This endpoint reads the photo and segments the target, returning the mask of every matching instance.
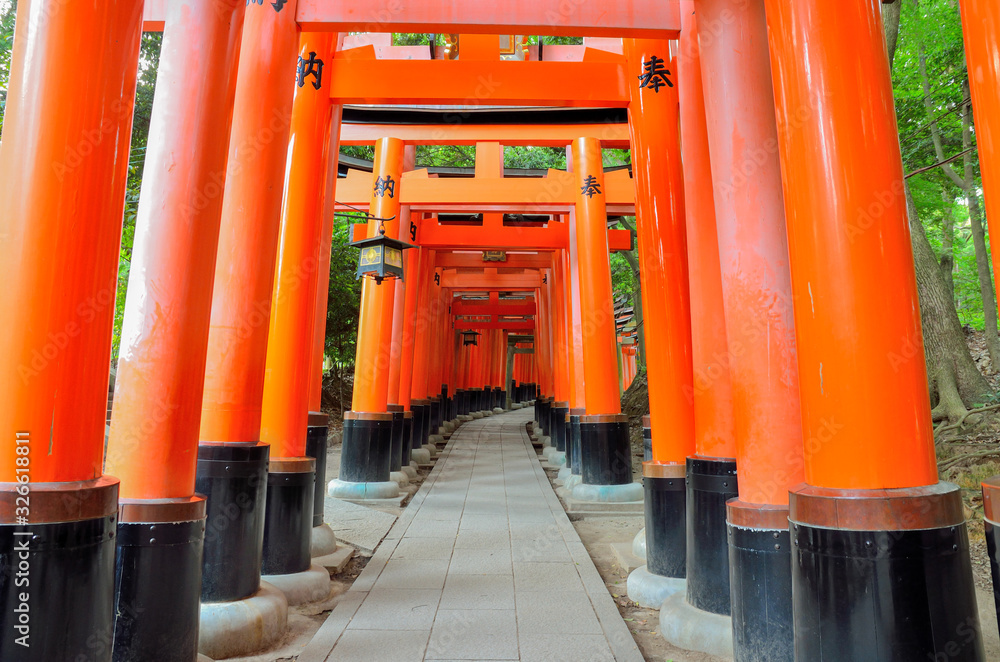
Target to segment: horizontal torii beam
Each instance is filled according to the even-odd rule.
[[[439,252],[435,256],[435,266],[443,268],[476,268],[501,267],[534,269],[551,267],[552,259],[550,253],[507,253],[505,261],[484,261],[482,252],[478,251],[474,253]]]
[[[373,0],[368,2],[337,0],[298,0],[295,17],[303,31],[376,32],[502,34],[526,34],[561,36],[631,37],[677,39],[680,29],[679,0],[615,0],[611,2],[595,2],[591,0],[508,0],[502,3],[474,2],[467,0]],[[145,0],[142,30],[162,32],[169,0]]]
[[[453,327],[457,330],[492,329],[501,329],[514,331],[533,330],[535,325],[533,320],[517,321],[493,321],[489,322],[481,321],[454,320]]]
[[[575,206],[579,192],[573,174],[565,171],[550,169],[544,178],[505,178],[497,177],[447,178],[429,177],[426,169],[404,172],[399,188],[400,205],[410,205],[412,212],[452,213],[475,213],[490,212],[535,214],[566,213]],[[605,193],[607,212],[612,215],[635,215],[635,191],[633,182],[627,170],[615,170],[605,174]],[[373,185],[371,173],[351,170],[347,177],[338,179],[336,186],[337,211],[351,211],[346,205],[366,209],[370,202]]]
[[[335,104],[422,104],[478,106],[516,105],[555,107],[628,107],[629,99],[624,62],[550,62],[544,61],[410,60],[340,59],[327,63],[331,98]]]
[[[489,221],[490,215],[486,215],[483,226],[444,225],[431,221],[422,221],[418,229],[415,245],[436,250],[465,250],[469,249],[490,250],[526,250],[549,251],[569,248],[569,236],[568,225],[564,222],[550,222],[544,227],[533,227],[493,225]],[[632,233],[628,230],[608,229],[609,250],[613,252],[628,251],[634,249]],[[448,266],[481,266],[547,268],[551,264],[545,264],[540,267],[533,265],[507,264],[500,262],[469,264],[458,264],[459,259],[452,259],[456,263]],[[366,224],[356,224],[352,235],[357,238],[366,237],[368,232]]]
[[[497,142],[502,145],[544,147],[565,147],[580,137],[593,137],[600,140],[604,148],[628,149],[630,145],[629,129],[627,124],[562,124],[540,125],[485,125],[465,124],[458,121],[454,124],[422,125],[378,124],[341,124],[340,145],[369,145],[383,137],[398,138],[409,144],[420,145],[473,145],[479,142]]]
[[[526,271],[522,273],[499,273],[494,269],[488,269],[483,272],[475,273],[460,272],[453,270],[446,270],[442,271],[440,287],[454,290],[467,291],[532,291],[542,286],[542,275],[537,271]]]
[[[536,306],[534,301],[500,301],[496,302],[457,300],[452,303],[451,311],[454,316],[483,316],[487,315],[494,316],[524,316],[536,314]]]
[[[303,29],[314,31],[438,33],[569,35],[588,36],[664,38],[678,38],[680,29],[679,0],[509,0],[503,2],[484,2],[465,0],[372,0],[365,2],[351,2],[343,0],[298,0],[296,18]]]

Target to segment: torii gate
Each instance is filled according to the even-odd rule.
[[[31,615],[64,626],[64,637],[32,638],[30,653],[9,635],[0,641],[3,660],[112,657],[160,659],[167,639],[180,660],[195,657],[203,552],[213,599],[238,601],[255,594],[262,569],[278,578],[308,569],[320,417],[309,421],[318,404],[324,246],[329,240],[341,103],[628,107],[637,215],[649,355],[652,461],[645,463],[649,584],[660,589],[687,571],[687,600],[698,610],[731,613],[734,648],[739,659],[937,657],[983,659],[959,490],[937,478],[889,72],[877,3],[767,0],[471,3],[451,0],[424,3],[209,0],[83,3],[21,0],[0,161],[0,199],[12,202],[0,238],[0,262],[8,272],[0,302],[17,320],[0,338],[0,415],[8,450],[0,459],[0,551],[11,567],[16,540],[90,538],[70,556],[60,541],[25,552],[33,574],[64,577],[75,591],[32,593]],[[619,498],[637,491],[610,458],[622,450],[613,319],[587,315],[610,301],[607,217],[612,190],[600,162],[601,137],[584,132],[572,138],[570,243],[550,269],[564,286],[540,290],[536,353],[538,422],[565,439],[562,397],[580,397],[579,440],[570,414],[570,455],[584,460],[579,496]],[[443,296],[421,277],[396,315],[395,283],[364,284],[366,330],[360,338],[354,411],[344,433],[374,439],[393,426],[389,392],[446,402],[440,362],[418,375],[418,362],[392,359],[393,339],[415,333],[414,314],[437,331],[444,325]],[[139,212],[110,438],[103,448],[108,346],[140,34],[143,26],[165,33]],[[1000,24],[994,2],[962,0],[973,94],[983,141],[987,205],[998,199],[991,128],[998,80],[995,53]],[[338,34],[377,29],[461,33],[459,60],[380,60],[378,48],[340,49]],[[621,54],[599,48],[561,51],[559,60],[500,61],[495,34],[570,34],[625,40]],[[240,510],[229,533],[204,536],[204,525],[231,504],[214,497],[230,465],[251,477],[267,472],[268,527],[262,517],[263,485],[245,492],[256,508]],[[406,136],[379,135],[373,176],[403,181]],[[395,237],[404,217],[398,197],[371,196],[368,207]],[[382,482],[382,463],[353,462],[373,471],[346,477],[360,486]],[[24,602],[6,575],[0,597],[7,606]],[[440,185],[411,175],[413,189],[430,194]],[[393,381],[378,360],[414,373]],[[918,348],[903,366],[892,360],[901,346]],[[590,453],[598,436],[616,451]],[[682,526],[687,493],[696,516]],[[500,142],[501,128],[472,138]],[[953,634],[969,623],[972,636],[956,642]],[[669,68],[669,84],[647,84]],[[292,504],[298,517],[274,515]],[[125,572],[115,581],[114,554]]]

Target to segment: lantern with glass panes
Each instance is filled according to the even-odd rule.
[[[463,346],[467,346],[470,345],[474,346],[478,346],[478,338],[481,334],[479,332],[472,330],[462,330],[463,342]]]
[[[404,281],[404,272],[402,255],[403,251],[414,247],[414,245],[386,236],[384,223],[394,220],[395,216],[388,218],[381,218],[345,204],[344,206],[364,215],[368,223],[379,222],[378,230],[375,236],[351,242],[347,245],[360,249],[356,278],[369,277],[374,279],[377,284],[381,284],[385,278],[398,278]],[[352,217],[346,213],[336,213],[337,216]]]

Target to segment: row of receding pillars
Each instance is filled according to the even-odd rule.
[[[11,314],[0,340],[5,379],[0,407],[8,451],[0,460],[4,491],[2,550],[28,549],[4,575],[3,659],[104,659],[117,633],[117,659],[191,659],[178,633],[197,621],[198,590],[182,579],[200,573],[206,503],[195,490],[201,459],[224,473],[238,464],[282,506],[297,499],[299,516],[279,523],[299,531],[248,531],[275,542],[246,548],[283,553],[278,570],[295,572],[308,536],[301,531],[315,467],[306,450],[309,409],[317,410],[322,254],[308,251],[331,233],[322,224],[333,127],[311,82],[290,90],[284,66],[327,35],[299,36],[291,13],[246,11],[242,2],[178,2],[169,4],[126,302],[115,409],[104,464],[103,413],[120,228],[141,20],[140,3],[110,2],[86,9],[43,0],[21,0],[0,164],[0,197],[9,207],[0,257],[9,274],[0,305]],[[678,56],[680,151],[672,96],[633,86],[631,108],[651,410],[651,461],[645,464],[648,569],[665,577],[687,569],[687,603],[714,612],[728,582],[738,659],[899,659],[983,659],[958,489],[937,480],[892,94],[877,3],[698,0],[698,30],[688,10]],[[601,500],[628,492],[627,430],[620,414],[602,198],[580,195],[569,259],[580,297],[571,322],[539,333],[580,351],[536,347],[539,420],[554,432],[567,420],[555,403],[580,404],[581,492]],[[354,409],[345,419],[344,452],[376,448],[390,422],[394,284],[364,284]],[[970,0],[962,6],[989,206],[994,203],[988,128],[996,119],[998,9]],[[572,146],[578,185],[602,180],[599,142],[585,138]],[[376,171],[401,171],[406,152],[387,139],[377,146]],[[160,617],[157,599],[187,588],[185,622]],[[355,462],[365,472],[344,484],[378,484],[385,461]],[[645,61],[665,44],[629,41],[630,60]],[[410,399],[444,403],[430,374]],[[393,198],[372,199],[372,213],[388,218]],[[687,494],[685,541],[674,517]],[[271,453],[266,479],[248,468]],[[50,623],[59,623],[64,637],[36,636]],[[116,536],[121,577],[112,580]]]
[[[650,404],[650,460],[644,463],[646,570],[633,584],[637,595],[657,594],[670,615],[660,626],[693,643],[714,631],[712,615],[728,616],[736,660],[985,660],[969,557],[969,547],[960,489],[938,480],[891,82],[877,3],[755,2],[702,1],[682,4],[684,26],[677,54],[679,100],[632,84],[630,112]],[[626,499],[625,477],[627,432],[609,393],[601,394],[609,364],[594,358],[607,342],[591,337],[601,324],[585,322],[577,351],[583,356],[585,406],[578,421],[559,390],[575,364],[540,358],[556,379],[542,379],[535,419],[561,449],[580,446],[593,463],[571,494],[603,500]],[[1000,8],[967,1],[962,8],[980,132],[996,123]],[[577,237],[582,317],[606,315],[595,297],[585,244]],[[665,44],[626,40],[627,61],[648,62]],[[992,513],[1000,493],[1000,480],[986,483],[987,533],[995,568]],[[576,233],[589,231],[591,198],[578,201]],[[990,134],[981,145],[985,179],[989,182],[994,152]],[[573,166],[579,174],[592,174],[585,157]]]

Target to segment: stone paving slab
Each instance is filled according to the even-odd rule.
[[[352,545],[364,553],[371,554],[396,522],[397,517],[383,511],[327,496],[324,506],[324,521],[330,525],[339,541]]]
[[[638,662],[643,659],[603,582],[550,485],[525,430],[531,410],[522,410],[464,423],[453,435],[429,476],[392,528],[379,536],[382,541],[369,563],[299,657],[299,662],[390,660],[474,661],[478,660]]]

